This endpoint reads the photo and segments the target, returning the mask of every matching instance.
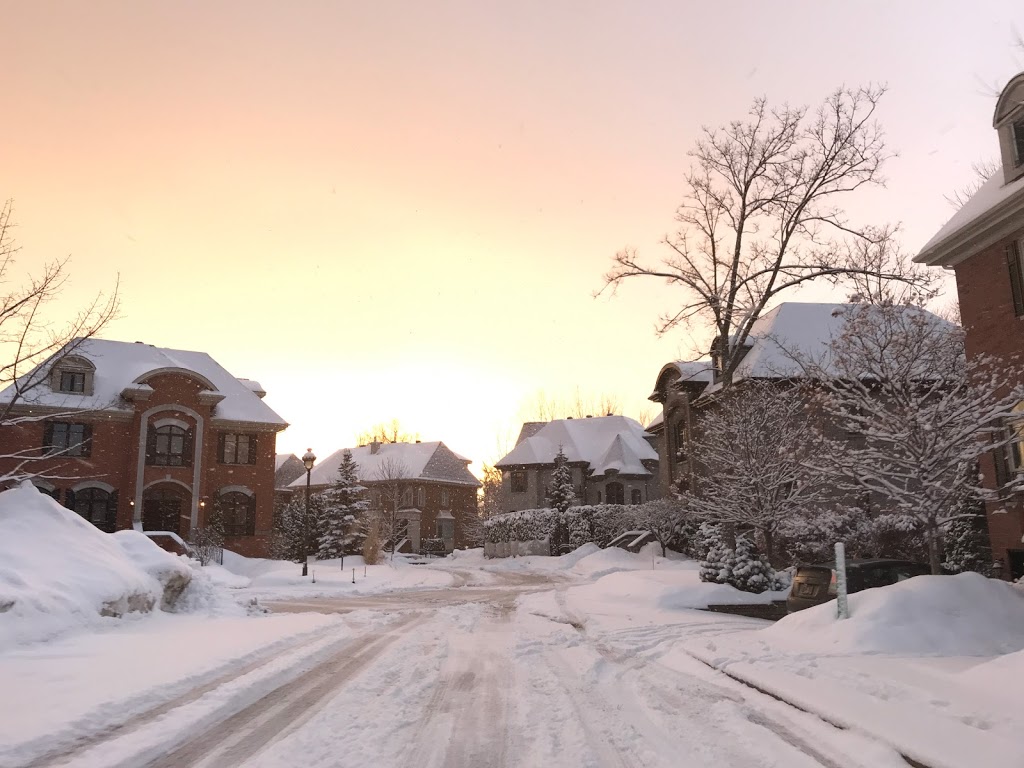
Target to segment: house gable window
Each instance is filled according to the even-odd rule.
[[[1006,249],[1006,256],[1015,317],[1024,316],[1024,269],[1022,269],[1022,253],[1024,246],[1021,241],[1010,242]]]
[[[253,434],[235,433],[224,433],[219,436],[219,447],[218,454],[220,463],[227,464],[243,464],[254,465],[256,461],[256,454],[257,436]]]
[[[523,470],[514,470],[510,472],[511,492],[514,493],[523,493],[527,492],[528,484],[527,473]]]
[[[1011,129],[1011,137],[1015,159],[1015,165],[1018,167],[1024,165],[1024,116],[1014,122]]]
[[[618,482],[610,482],[605,485],[606,500],[608,504],[615,504],[620,505],[624,504],[624,487],[622,483]]]
[[[59,391],[66,393],[85,393],[85,373],[76,371],[61,371],[60,376]]]
[[[76,355],[68,355],[54,364],[48,375],[50,388],[56,392],[72,394],[89,395],[93,394],[93,383],[95,367],[91,361]]]
[[[417,507],[422,508],[426,505],[426,495],[425,490],[422,486],[417,488],[416,493],[416,503]]]
[[[239,491],[221,494],[218,498],[218,507],[225,536],[253,536],[255,532],[255,497]]]
[[[49,454],[72,457],[87,458],[91,456],[92,429],[89,424],[62,422],[47,422],[44,429],[44,451]]]
[[[146,463],[150,465],[163,466],[191,466],[191,431],[176,425],[163,425],[149,431],[147,438],[147,452]]]

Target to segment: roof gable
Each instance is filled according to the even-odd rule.
[[[349,450],[358,468],[357,474],[360,482],[365,483],[379,481],[398,470],[402,478],[449,483],[477,487],[481,484],[467,468],[470,460],[458,455],[440,441],[409,443],[379,443],[375,453],[370,445],[339,449],[317,463],[310,474],[311,485],[323,486],[332,484],[335,480],[345,450]],[[290,487],[298,487],[305,484],[304,476],[291,483]]]

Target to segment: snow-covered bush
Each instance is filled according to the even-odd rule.
[[[953,573],[972,571],[987,575],[991,572],[992,557],[986,527],[986,520],[983,514],[957,519],[950,523],[943,535],[945,556],[943,566],[947,570]]]
[[[591,541],[603,547],[616,536],[635,527],[634,512],[637,508],[625,505],[586,505],[571,507],[561,514],[555,509],[521,510],[493,516],[483,522],[484,540],[489,543],[522,542],[539,540],[547,537],[562,538],[556,545],[565,544],[574,548]]]
[[[724,584],[731,583],[733,563],[735,559],[735,554],[731,547],[726,543],[721,525],[710,523],[703,523],[700,527],[700,536],[702,540],[708,547],[705,557],[700,563],[700,579],[704,582]]]
[[[747,534],[737,537],[736,547],[731,567],[731,574],[729,582],[739,590],[759,594],[773,587],[776,580],[774,572],[766,557],[757,551],[756,547],[751,540],[751,536]]]

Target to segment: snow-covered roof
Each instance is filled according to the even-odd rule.
[[[1024,175],[1007,184],[1004,183],[1004,172],[1000,167],[925,245],[913,261],[933,265],[952,265],[969,257],[1002,238],[1007,233],[1003,231],[1006,225],[1019,230],[1020,216],[1024,211]]]
[[[144,383],[147,376],[162,372],[187,372],[196,375],[213,392],[222,397],[213,408],[213,417],[218,420],[256,423],[284,428],[288,423],[260,399],[248,384],[236,378],[206,353],[155,347],[147,344],[95,339],[87,339],[74,350],[73,356],[86,359],[95,366],[92,395],[54,392],[45,381],[29,390],[19,401],[23,405],[64,408],[71,410],[116,410],[130,412],[134,407],[120,396],[122,391],[131,386],[137,390],[152,389]],[[0,392],[0,402],[9,402],[14,396],[15,384]],[[38,379],[38,368],[18,381]],[[40,365],[45,369],[51,364],[48,360]]]
[[[288,454],[275,454],[275,472],[280,469],[283,465],[291,459],[294,458],[298,461],[298,457],[293,453]]]
[[[555,420],[545,424],[531,436],[523,440],[508,454],[495,464],[496,468],[537,464],[552,465],[560,447],[570,462],[586,462],[595,475],[603,475],[610,471],[617,471],[622,474],[645,475],[652,474],[642,465],[643,460],[658,460],[657,453],[645,439],[646,433],[641,425],[633,419],[622,416],[605,416],[592,418]]]
[[[784,378],[803,375],[799,360],[814,362],[829,370],[829,349],[831,341],[840,336],[852,309],[872,311],[870,306],[845,303],[812,303],[786,302],[776,307],[756,320],[747,341],[750,348],[736,369],[734,380],[745,378]],[[908,306],[901,309],[905,312],[924,315],[936,323],[948,326],[951,331],[956,327],[924,309]]]
[[[803,370],[799,362],[811,362],[829,369],[829,352],[831,342],[841,334],[852,309],[858,308],[871,310],[869,306],[844,303],[819,303],[785,302],[756,319],[745,343],[749,348],[734,373],[734,381],[750,378],[778,379],[802,376]],[[666,368],[678,367],[681,373],[691,372],[690,381],[707,381],[706,375],[711,369],[711,361],[699,361],[691,363],[683,362],[671,363],[661,370],[659,381]],[[926,310],[907,306],[902,311],[921,314],[953,331],[956,327]],[[722,388],[718,382],[707,387],[702,394],[711,394]],[[654,427],[662,422],[655,420],[649,426]]]
[[[411,480],[425,480],[478,487],[480,483],[467,468],[470,460],[452,451],[440,441],[408,443],[379,443],[375,454],[369,444],[349,449],[358,467],[358,477],[361,482],[370,482],[383,479],[389,468],[402,467],[402,476]],[[328,485],[334,482],[343,457],[344,448],[318,461],[311,472],[310,481],[312,485]],[[290,487],[304,486],[306,480],[304,476],[290,483]]]

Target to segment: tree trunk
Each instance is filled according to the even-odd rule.
[[[933,523],[929,523],[926,529],[926,537],[929,553],[929,562],[932,575],[942,575],[941,556],[939,549],[940,541],[938,526]]]
[[[769,562],[774,566],[774,532],[769,526],[761,530],[764,541],[765,549],[764,553]]]

